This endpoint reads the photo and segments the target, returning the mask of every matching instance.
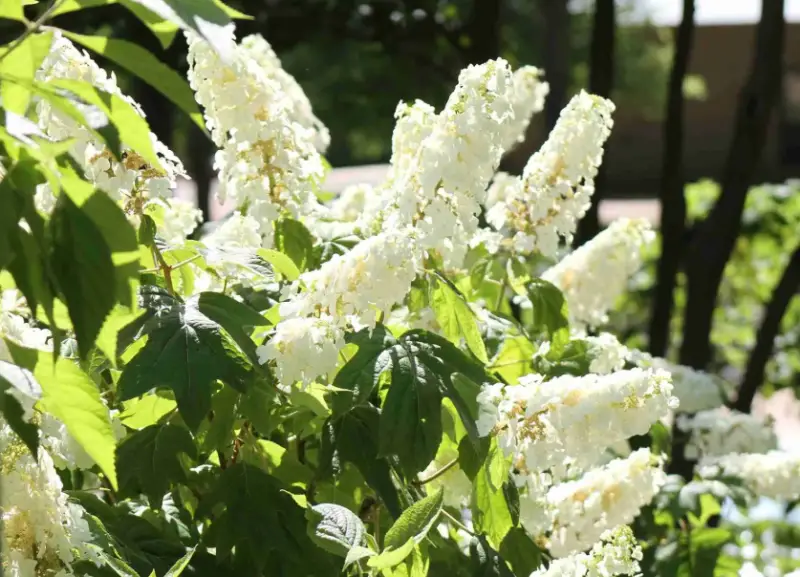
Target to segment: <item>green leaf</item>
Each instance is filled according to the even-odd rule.
[[[479,535],[472,538],[469,546],[472,569],[472,575],[476,577],[514,577],[508,566],[501,556],[490,545],[484,535]]]
[[[108,410],[101,400],[99,390],[90,377],[71,361],[64,358],[55,359],[51,353],[9,345],[15,363],[31,371],[42,390],[41,409],[63,422],[70,434],[98,465],[116,490],[117,480],[115,465],[115,437],[112,429]]]
[[[371,557],[376,555],[376,552],[371,549],[365,547],[357,546],[349,550],[345,559],[344,566],[345,569],[354,563],[358,561],[367,557]]]
[[[254,328],[268,325],[267,320],[260,314],[249,306],[223,294],[212,292],[203,292],[192,297],[192,301],[196,300],[198,310],[226,330],[250,359],[252,363],[257,363],[256,347],[249,335]]]
[[[145,322],[142,331],[148,337],[145,345],[128,363],[118,381],[119,398],[123,401],[137,397],[156,387],[169,387],[174,393],[180,412],[190,429],[196,430],[211,408],[211,386],[214,381],[220,380],[239,390],[244,390],[252,375],[248,364],[223,332],[221,326],[198,310],[198,299],[191,299],[186,303],[174,302]]]
[[[376,570],[380,570],[396,566],[404,561],[413,551],[415,547],[415,542],[413,538],[409,538],[404,544],[396,548],[386,546],[385,550],[378,555],[370,558],[367,563],[368,566]]]
[[[28,82],[32,81],[36,72],[39,68],[50,50],[52,39],[52,32],[30,35],[14,48],[13,55],[3,59],[0,63],[0,76],[11,76],[23,79]],[[0,86],[0,95],[4,108],[20,115],[24,115],[28,107],[31,97],[30,89],[19,83],[4,80]],[[9,49],[0,51],[0,57]]]
[[[487,353],[481,337],[476,318],[474,313],[463,296],[453,284],[442,275],[437,275],[432,297],[432,306],[443,334],[447,339],[458,345],[462,336],[468,347],[477,358],[484,363],[488,363]]]
[[[89,217],[77,207],[68,195],[62,194],[58,199],[49,224],[53,247],[51,267],[65,299],[77,340],[81,358],[85,359],[91,350],[107,316],[114,306],[115,294],[107,289],[115,284],[115,271],[110,251],[102,235]]]
[[[136,430],[140,430],[156,423],[163,417],[168,414],[177,407],[176,401],[153,394],[139,398],[130,400],[123,403],[124,409],[120,415],[120,421],[127,427]]]
[[[480,384],[491,380],[481,365],[471,359],[444,338],[429,332],[415,330],[404,334],[398,342],[383,353],[385,361],[381,364],[391,375],[391,385],[384,400],[381,418],[380,451],[382,455],[396,454],[406,474],[411,477],[425,468],[435,456],[442,438],[441,411],[442,396],[446,396],[452,401],[470,438],[477,443],[478,435],[475,427],[474,398],[462,396],[463,384],[472,381],[476,395]],[[453,379],[455,374],[463,375],[464,381],[458,386],[459,379]]]
[[[403,562],[391,570],[390,577],[427,577],[430,564],[430,559],[427,553],[427,548],[417,544],[413,549],[410,556],[406,557]]]
[[[386,364],[389,360],[387,355],[383,354],[387,349],[395,345],[397,341],[381,324],[372,329],[363,329],[356,333],[346,335],[346,343],[357,345],[357,351],[339,371],[334,378],[333,387],[340,390],[333,395],[331,403],[334,415],[343,414],[355,406],[366,403],[371,395],[382,373],[388,368]]]
[[[540,278],[534,278],[526,284],[527,295],[532,304],[533,324],[534,330],[546,333],[556,346],[565,344],[568,338],[569,330],[567,304],[561,291],[554,285]]]
[[[503,460],[502,453],[493,439],[489,455],[478,472],[473,482],[473,495],[472,502],[473,522],[476,529],[487,536],[492,546],[497,548],[514,525],[511,509],[506,498],[506,493],[498,481],[505,481],[504,477],[498,478],[498,471],[507,477],[508,469]]]
[[[369,485],[377,494],[393,518],[398,518],[401,513],[398,491],[393,482],[391,470],[388,460],[378,457],[379,411],[370,405],[355,408],[338,419],[327,423],[323,433],[320,461],[322,467],[332,468],[334,461],[339,460],[352,463],[359,471]]]
[[[299,277],[300,271],[294,261],[286,254],[270,249],[261,248],[256,251],[258,255],[267,262],[279,273],[285,277],[288,281],[293,282]]]
[[[222,472],[212,495],[201,504],[198,516],[208,516],[213,508],[220,504],[219,513],[215,514],[207,535],[216,545],[216,555],[219,560],[227,559],[235,546],[234,563],[249,575],[262,574],[271,552],[278,552],[281,558],[303,563],[305,567],[316,565],[313,574],[334,575],[330,556],[316,554],[319,549],[314,546],[307,535],[303,509],[298,506],[290,494],[283,490],[274,479],[257,467],[239,462]],[[307,570],[290,574],[307,574],[311,571]]]
[[[290,218],[282,218],[275,223],[275,245],[278,250],[289,257],[300,271],[308,270],[312,268],[313,258],[313,237],[306,227],[300,222]]]
[[[152,143],[149,126],[144,118],[135,110],[131,104],[118,95],[106,92],[95,87],[88,82],[62,79],[48,81],[47,86],[64,89],[72,93],[85,102],[98,107],[108,118],[118,132],[120,141],[124,143],[143,158],[150,166],[158,170],[162,170],[161,164]]]
[[[544,358],[537,359],[535,368],[537,372],[544,374],[549,377],[554,377],[566,375],[582,376],[588,374],[592,359],[589,353],[589,347],[586,341],[578,339],[579,340],[571,340],[562,347],[552,348]]]
[[[443,503],[443,488],[439,487],[436,492],[418,501],[405,510],[386,533],[384,543],[384,547],[397,549],[403,546],[408,540],[412,540],[416,544],[420,543],[425,537],[437,519],[442,509]]]
[[[533,373],[532,359],[536,349],[529,339],[521,335],[506,338],[503,342],[496,356],[488,368],[498,374],[507,382],[512,384],[516,384],[521,376]]]
[[[26,20],[23,9],[26,3],[19,0],[0,0],[0,18],[5,18],[25,22]]]
[[[205,125],[202,114],[197,105],[192,90],[182,76],[162,62],[151,53],[133,42],[102,36],[89,36],[67,31],[62,31],[65,36],[116,63],[143,80],[188,114],[194,123],[205,131]]]
[[[230,61],[234,47],[233,43],[226,42],[227,35],[222,31],[223,27],[230,23],[230,19],[224,10],[213,0],[132,0],[168,21],[185,30],[194,32],[206,40],[220,56],[225,61]]]
[[[345,507],[336,504],[324,503],[308,508],[306,514],[308,521],[308,533],[311,540],[326,551],[342,557],[347,557],[351,549],[360,546],[363,542],[366,531],[362,522],[354,513]]]
[[[513,527],[506,535],[503,539],[499,549],[500,554],[507,563],[509,564],[515,575],[529,575],[542,565],[543,561],[543,552],[532,540],[525,530],[519,527]]]
[[[186,475],[180,460],[181,453],[193,458],[197,457],[195,444],[188,430],[178,425],[166,424],[149,426],[126,437],[117,448],[117,468],[121,496],[134,496],[143,492],[149,499],[152,504],[159,503],[173,484],[186,482]]]
[[[164,577],[179,577],[188,566],[190,562],[196,551],[196,546],[191,549],[180,559],[171,567]]]
[[[18,399],[10,394],[10,389],[15,389],[34,401],[41,397],[41,389],[31,372],[10,362],[0,360],[0,411],[13,432],[18,435],[28,448],[35,459],[37,458],[39,442],[38,429],[35,425],[24,420],[24,410]]]

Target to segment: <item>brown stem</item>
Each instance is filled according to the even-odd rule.
[[[764,376],[766,365],[772,353],[775,338],[779,332],[784,315],[792,299],[797,295],[800,288],[800,246],[793,254],[782,275],[766,308],[762,322],[757,333],[755,345],[749,356],[745,372],[739,387],[738,394],[733,408],[749,414],[755,394],[764,380]]]

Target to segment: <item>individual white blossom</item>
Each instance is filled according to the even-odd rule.
[[[778,443],[771,419],[731,410],[725,407],[706,410],[692,415],[678,415],[676,422],[677,427],[689,436],[685,449],[685,455],[687,459],[721,456],[731,453],[764,453],[776,449]]]
[[[292,120],[294,105],[292,97],[275,77],[275,67],[269,64],[265,67],[250,49],[234,43],[233,25],[229,25],[220,32],[220,40],[231,44],[231,61],[225,63],[207,42],[193,33],[187,33],[190,86],[195,90],[196,100],[204,107],[206,122],[215,142],[220,148],[215,157],[215,166],[219,172],[218,196],[222,202],[230,201],[258,221],[265,248],[271,246],[273,222],[286,212],[296,219],[320,209],[314,192],[324,174],[322,160],[313,143],[315,131]]]
[[[27,319],[30,314],[26,301],[20,292],[16,289],[4,289],[0,301],[0,360],[11,362],[11,356],[3,339],[7,339],[23,347],[46,351],[52,351],[53,347],[51,330],[44,328],[38,328],[32,325]]]
[[[519,185],[519,181],[518,177],[512,175],[502,171],[498,171],[494,176],[491,183],[488,187],[485,200],[484,205],[487,210],[491,210],[496,204],[504,203],[509,199],[513,198],[513,195],[517,194],[517,189]]]
[[[95,560],[87,545],[91,539],[88,523],[83,517],[83,508],[69,502],[66,494],[62,492],[62,484],[48,452],[39,447],[36,459],[0,416],[0,473],[2,477],[2,493],[0,497],[0,520],[3,526],[3,539],[0,561],[3,571],[15,576],[62,575],[71,574],[71,564],[79,558]]]
[[[545,99],[549,91],[549,84],[543,80],[544,71],[534,66],[524,66],[514,71],[512,80],[513,88],[511,99],[515,122],[509,124],[502,141],[502,146],[506,152],[524,140],[528,128],[533,115],[541,111],[544,107]]]
[[[579,479],[554,485],[547,493],[547,503],[551,513],[553,525],[549,538],[549,550],[556,557],[562,557],[590,548],[607,530],[633,522],[643,506],[648,505],[666,480],[666,475],[662,469],[662,459],[654,456],[647,448],[637,450],[624,459],[617,459],[600,468],[590,470]]]
[[[42,99],[37,103],[37,114],[39,125],[47,136],[55,140],[72,140],[71,154],[84,169],[86,178],[96,186],[110,195],[114,200],[119,201],[135,224],[149,202],[169,196],[176,185],[176,178],[186,176],[183,166],[175,154],[151,133],[150,140],[159,159],[160,166],[150,166],[138,152],[133,150],[123,142],[123,154],[120,160],[116,160],[102,142],[98,141],[86,127],[59,109],[52,106],[48,100]],[[51,49],[36,74],[37,80],[44,82],[59,80],[77,80],[87,82],[97,88],[121,98],[133,107],[140,115],[145,116],[137,103],[120,91],[113,74],[109,75],[93,61],[85,51],[80,51],[66,38],[56,31]],[[52,210],[55,200],[47,183],[37,187],[36,208],[45,212]],[[106,122],[104,115],[96,108],[76,103],[76,108],[81,111],[90,123]]]
[[[41,446],[48,452],[56,468],[72,470],[87,470],[93,468],[96,463],[83,447],[72,435],[63,422],[51,415],[44,413],[39,417],[39,426],[41,430]],[[125,437],[126,431],[118,417],[116,411],[108,413],[115,439],[118,441]]]
[[[747,487],[757,495],[773,499],[784,500],[792,500],[800,498],[800,454],[775,450],[764,453],[751,454],[745,453],[736,453],[723,456],[703,459],[699,462],[697,469],[698,474],[704,478],[727,477],[733,477],[741,479]]]
[[[334,321],[330,315],[323,314],[319,317],[295,318],[283,320],[276,326],[274,333],[268,341],[256,349],[261,365],[274,360],[280,385],[285,389],[299,381],[307,385],[315,379],[334,370],[339,360],[339,353],[344,347],[343,331]]]
[[[633,369],[605,375],[589,375],[578,377],[567,375],[544,381],[541,375],[533,374],[520,377],[518,385],[502,387],[486,385],[477,398],[480,410],[477,426],[480,434],[495,433],[504,452],[512,458],[515,468],[521,472],[551,470],[562,476],[570,470],[581,469],[594,465],[608,446],[636,435],[646,434],[654,422],[667,415],[677,401],[671,394],[672,387],[667,372]]]
[[[512,183],[503,177],[496,186],[502,187],[502,199],[493,204],[487,214],[487,220],[497,229],[507,229],[516,233],[514,238],[516,251],[523,253],[537,251],[551,259],[556,253],[560,238],[564,238],[567,243],[571,242],[578,221],[588,210],[594,190],[594,179],[602,160],[603,146],[610,133],[612,124],[611,115],[615,107],[609,100],[581,92],[568,103],[546,142],[528,161],[521,177]]]
[[[680,401],[678,411],[684,413],[693,413],[719,407],[726,402],[728,395],[725,382],[715,375],[685,366],[672,363],[662,358],[652,356],[639,350],[630,350],[630,360],[641,367],[649,367],[662,369],[667,371],[672,375],[673,387],[673,393]]]
[[[588,336],[583,338],[588,344],[588,354],[592,358],[589,369],[590,373],[601,374],[608,374],[622,369],[629,355],[629,349],[620,343],[618,339],[611,333],[604,332],[594,336]]]
[[[618,298],[625,293],[629,277],[638,270],[642,262],[642,248],[654,239],[654,233],[646,219],[618,219],[594,238],[565,257],[542,274],[543,279],[556,285],[563,293],[567,302],[571,322],[577,326],[597,326],[607,322],[607,313],[615,304]]]
[[[360,242],[352,250],[340,255],[336,255],[316,270],[303,273],[295,287],[299,292],[280,305],[281,318],[286,319],[312,315],[322,312],[329,314],[345,323],[355,319],[361,324],[374,325],[377,313],[386,313],[405,298],[417,273],[421,270],[420,254],[413,231],[401,230],[383,232]]]
[[[280,60],[268,42],[259,33],[244,37],[241,43],[242,50],[258,63],[265,72],[280,85],[281,89],[290,101],[287,112],[289,120],[312,132],[312,142],[319,153],[324,154],[330,143],[330,135],[326,126],[314,115],[310,101],[296,79],[283,68]]]
[[[553,560],[547,568],[543,567],[533,572],[529,577],[593,577],[636,576],[640,574],[640,567],[639,563],[643,557],[643,553],[639,544],[630,528],[626,526],[622,526],[603,534],[599,542],[595,543],[591,550],[587,552],[576,553],[560,559]]]

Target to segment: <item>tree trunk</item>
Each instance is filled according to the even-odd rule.
[[[615,45],[615,0],[596,0],[591,44],[589,90],[593,94],[608,98],[611,96],[613,84]],[[592,203],[586,214],[579,224],[576,239],[575,246],[580,246],[595,236],[600,231],[598,212],[599,204],[605,191],[606,172],[605,165],[601,165],[595,180],[595,191]]]
[[[545,119],[548,132],[553,129],[566,102],[570,79],[570,63],[569,14],[565,0],[540,0],[542,14],[545,26],[544,39],[544,65],[545,77],[551,89],[545,102]]]
[[[755,345],[749,357],[745,373],[740,384],[738,393],[734,408],[742,412],[749,413],[755,395],[759,387],[763,383],[766,365],[772,353],[774,341],[779,331],[783,317],[790,303],[800,290],[800,246],[793,254],[766,308],[764,317],[758,330]]]
[[[721,184],[722,194],[695,235],[687,261],[688,285],[682,344],[680,351],[680,362],[697,369],[704,369],[712,357],[710,335],[717,294],[727,262],[734,247],[741,225],[741,219],[748,189],[752,182],[765,144],[771,114],[780,94],[784,40],[784,0],[763,0],[761,19],[757,27],[756,47],[749,79],[741,91],[733,138],[729,151]]]
[[[190,134],[187,169],[196,186],[198,207],[202,213],[204,223],[211,221],[210,204],[210,186],[214,173],[212,166],[212,156],[214,152],[214,143],[193,123],[188,126]]]
[[[482,64],[489,60],[498,58],[500,54],[500,26],[501,0],[473,0],[473,5],[469,27],[471,44],[467,51],[470,64]]]
[[[675,49],[668,90],[668,96],[663,131],[662,175],[660,192],[662,249],[657,272],[657,280],[649,336],[649,351],[656,356],[665,356],[669,342],[670,324],[674,303],[673,295],[682,254],[686,212],[686,201],[684,196],[683,151],[684,127],[684,108],[683,85],[688,69],[693,40],[695,0],[684,0],[682,21],[675,32]]]

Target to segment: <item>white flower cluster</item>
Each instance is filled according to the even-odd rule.
[[[293,76],[283,69],[281,62],[269,43],[260,34],[253,34],[242,39],[241,48],[245,52],[266,71],[273,80],[280,85],[282,91],[289,99],[287,114],[290,121],[296,123],[312,133],[311,140],[316,149],[319,153],[324,154],[330,143],[330,136],[328,128],[314,115],[310,101],[301,87]]]
[[[800,498],[800,455],[776,450],[758,454],[736,453],[718,457],[711,457],[700,461],[697,468],[699,475],[705,478],[726,477],[733,477],[741,479],[747,487],[757,495],[779,500],[792,500]]]
[[[278,324],[272,337],[264,344],[257,348],[259,363],[264,364],[269,361],[275,361],[280,385],[285,391],[293,382],[300,381],[306,384],[334,369],[337,365],[339,352],[344,348],[344,332],[329,314],[323,314],[318,317],[300,317],[283,320]]]
[[[588,353],[592,360],[590,364],[589,371],[596,374],[605,375],[622,369],[630,354],[629,349],[620,343],[618,339],[611,333],[604,332],[594,336],[589,336],[582,338],[588,343]]]
[[[594,190],[594,179],[602,159],[603,145],[610,134],[614,105],[608,100],[581,92],[568,103],[545,144],[530,158],[520,178],[510,182],[507,178],[496,179],[489,196],[495,201],[487,213],[487,220],[496,230],[507,229],[515,231],[514,246],[518,252],[525,254],[535,251],[552,258],[556,254],[561,236],[569,243],[576,229],[577,223],[589,207]]]
[[[284,385],[288,387],[294,380],[302,380],[305,384],[335,368],[339,351],[344,345],[342,338],[344,327],[374,326],[379,313],[386,314],[405,298],[421,266],[419,249],[416,244],[413,231],[401,230],[393,232],[387,231],[361,241],[351,250],[343,255],[336,255],[318,269],[304,273],[291,288],[293,294],[279,306],[281,319],[272,338],[258,349],[261,362],[274,360]],[[314,327],[313,334],[303,334],[304,327]]]
[[[83,508],[69,502],[66,494],[62,493],[62,484],[48,452],[40,448],[35,458],[0,416],[0,473],[2,477],[2,494],[0,498],[0,521],[3,526],[3,540],[0,558],[3,572],[9,575],[23,577],[38,575],[50,575],[56,577],[66,577],[72,574],[70,565],[78,558],[93,559],[93,553],[86,546],[92,541],[88,524],[83,517]]]
[[[549,92],[549,84],[543,80],[544,71],[534,66],[524,66],[514,71],[512,79],[513,86],[512,99],[512,107],[514,112],[515,122],[509,125],[503,137],[502,144],[503,149],[507,151],[524,140],[528,128],[533,115],[541,111],[544,107],[546,97]]]
[[[86,179],[121,203],[135,225],[139,216],[150,209],[154,203],[165,212],[164,219],[185,219],[180,230],[172,224],[165,232],[170,242],[182,242],[191,230],[184,217],[191,211],[169,199],[176,184],[177,176],[186,177],[183,166],[175,154],[151,133],[150,138],[161,166],[150,166],[137,151],[132,150],[123,142],[123,158],[117,161],[103,143],[98,141],[84,125],[42,99],[38,102],[37,111],[39,125],[47,136],[59,141],[73,139],[71,154],[84,169]],[[59,33],[54,33],[52,48],[35,75],[39,81],[74,80],[84,81],[127,102],[144,118],[144,113],[134,100],[120,92],[113,74],[109,76],[85,51],[79,51],[71,42]],[[48,184],[37,187],[36,204],[40,211],[49,212],[56,202]],[[76,107],[83,113],[89,123],[107,121],[102,113],[95,108],[76,103]],[[183,217],[169,214],[173,210]],[[195,225],[197,220],[195,212],[192,216]]]
[[[548,491],[546,500],[553,525],[549,539],[549,551],[556,557],[561,557],[584,550],[593,545],[607,530],[633,522],[643,506],[648,505],[666,480],[666,475],[662,469],[662,459],[656,457],[647,449],[639,449],[624,459],[617,459],[600,468],[592,469],[577,480],[557,484]],[[521,521],[525,524],[525,513],[521,507]]]
[[[460,265],[469,240],[477,229],[477,216],[485,197],[486,188],[498,165],[503,152],[503,137],[514,118],[512,99],[514,87],[512,73],[506,60],[498,59],[479,65],[472,65],[461,71],[458,84],[441,113],[435,115],[432,108],[422,102],[398,107],[398,122],[393,140],[392,168],[383,192],[384,208],[379,218],[385,231],[415,225],[419,231],[421,246],[427,250],[437,250],[449,264]]]
[[[374,230],[376,234],[363,240],[347,253],[333,258],[317,270],[303,274],[280,307],[281,321],[274,333],[281,336],[280,347],[266,344],[259,348],[262,361],[274,360],[280,374],[288,378],[302,373],[304,383],[330,371],[335,365],[329,353],[335,347],[319,339],[303,340],[319,353],[307,359],[296,358],[297,352],[310,350],[305,345],[293,346],[286,339],[301,338],[299,331],[279,326],[288,319],[295,325],[326,314],[339,329],[374,325],[380,313],[387,314],[404,299],[421,267],[426,250],[436,250],[449,262],[457,262],[466,253],[467,241],[477,228],[477,218],[487,185],[500,160],[502,132],[513,117],[510,100],[512,74],[506,61],[498,60],[463,70],[444,110],[438,115],[424,103],[398,107],[398,123],[393,140],[393,163],[389,177],[375,203],[378,226],[363,226],[364,230]],[[361,218],[373,212],[367,208]],[[317,335],[333,334],[326,330]]]
[[[721,456],[733,453],[765,453],[777,448],[778,441],[770,419],[730,410],[724,407],[699,412],[693,415],[679,415],[676,422],[677,427],[690,436],[685,448],[685,456],[689,459]]]
[[[595,544],[588,553],[578,553],[552,561],[548,567],[543,567],[533,572],[529,577],[612,577],[625,575],[630,576],[639,575],[640,568],[639,563],[643,557],[643,553],[634,535],[629,527],[623,526],[607,532],[601,536],[600,541]]]
[[[607,313],[626,290],[628,278],[641,267],[643,246],[653,240],[654,233],[646,219],[617,219],[607,228],[542,274],[542,278],[554,284],[563,292],[568,305],[571,323],[577,326],[597,326],[607,322]]]
[[[477,427],[480,435],[495,434],[505,453],[512,457],[515,468],[522,472],[553,471],[556,476],[564,476],[568,470],[584,469],[597,463],[605,449],[615,443],[647,432],[654,422],[665,416],[676,404],[668,374],[662,371],[634,369],[604,375],[562,376],[546,381],[536,374],[522,376],[516,386],[486,385],[478,396],[480,411]]]
[[[637,350],[630,350],[630,360],[639,366],[645,368],[656,368],[666,370],[672,375],[673,387],[673,393],[680,401],[679,411],[683,413],[693,413],[719,407],[724,404],[727,398],[726,383],[717,376],[685,366],[672,363],[662,358],[652,356],[647,353]]]
[[[313,143],[318,131],[292,119],[302,115],[291,94],[285,91],[286,73],[264,57],[257,41],[251,39],[249,46],[235,45],[234,28],[230,25],[224,29],[225,38],[220,39],[231,44],[232,60],[226,64],[206,41],[192,33],[187,33],[189,48],[189,81],[196,94],[196,100],[204,107],[206,122],[215,142],[220,148],[215,157],[215,166],[219,172],[219,197],[221,201],[230,200],[259,223],[263,246],[271,247],[273,238],[273,223],[284,211],[297,218],[320,209],[314,191],[324,174],[322,160]]]

